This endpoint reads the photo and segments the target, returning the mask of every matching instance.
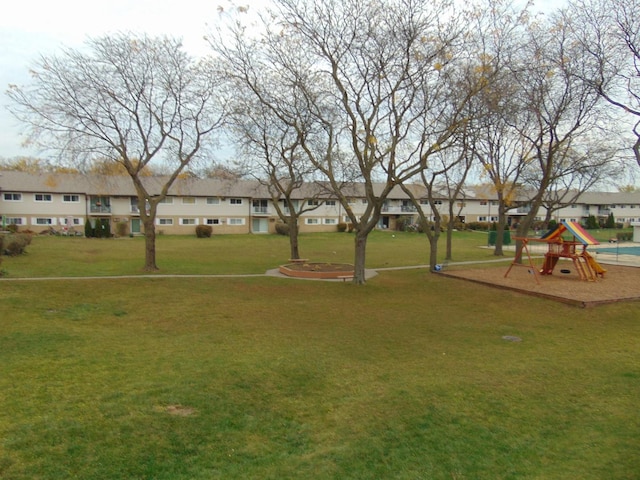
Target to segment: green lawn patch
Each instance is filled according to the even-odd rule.
[[[640,325],[634,305],[616,304],[585,310],[443,277],[419,270],[384,271],[364,286],[261,277],[241,278],[150,278],[0,282],[0,478],[7,480],[78,478],[97,479],[408,479],[635,478],[640,470],[640,425],[636,419],[640,388]],[[179,255],[210,239],[183,239],[164,243],[166,270],[179,269]],[[257,272],[287,256],[287,245],[271,237],[274,259],[238,260],[238,270]],[[426,257],[425,251],[383,254],[373,241],[371,262]],[[322,247],[323,237],[308,238],[309,257],[342,252],[336,243]],[[61,276],[79,273],[81,253],[68,253],[72,259],[56,268]],[[34,241],[25,259],[39,258],[48,241]],[[260,237],[249,237],[244,247],[268,255]],[[115,256],[134,273],[139,265],[122,250]],[[116,270],[101,252],[89,267]],[[194,252],[186,253],[189,272],[197,271]],[[521,337],[521,342],[504,341],[506,335]],[[11,270],[20,263],[11,261],[4,265]],[[394,237],[409,244],[414,238]],[[380,245],[392,240],[379,236]]]

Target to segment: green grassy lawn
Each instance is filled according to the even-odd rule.
[[[638,405],[640,398],[640,326],[637,303],[613,304],[587,310],[446,278],[423,270],[385,271],[364,285],[260,277],[242,278],[150,278],[0,282],[0,478],[4,480],[61,479],[523,479],[636,479],[640,471]],[[161,273],[261,273],[289,258],[287,240],[273,235],[207,239],[161,237],[158,250]],[[138,239],[120,241],[36,238],[24,257],[3,262],[8,277],[95,274],[140,273],[143,242]],[[426,263],[426,239],[379,231],[369,242],[369,266]],[[351,261],[352,237],[346,234],[304,236],[301,253],[314,260]],[[457,234],[455,260],[494,258],[489,250],[479,249],[476,234]],[[522,337],[521,343],[502,340],[505,334]]]
[[[27,255],[16,257],[5,257],[1,267],[7,277],[141,275],[144,259],[144,238],[94,239],[67,237],[36,236],[27,250]],[[203,239],[180,236],[157,236],[157,262],[161,274],[261,274],[286,262],[290,256],[288,238],[277,235],[226,235]],[[367,246],[367,268],[420,265],[428,263],[428,242],[425,235],[410,233],[376,231],[371,234]],[[353,263],[354,251],[354,235],[346,233],[302,234],[300,240],[300,254],[311,261],[326,262]],[[478,247],[486,244],[487,232],[456,232],[454,248],[454,261],[495,259],[491,250]],[[444,235],[440,243],[442,247],[441,256],[444,260]]]

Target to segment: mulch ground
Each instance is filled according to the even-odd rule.
[[[496,288],[516,291],[521,293],[585,307],[590,307],[603,304],[624,301],[640,301],[640,268],[612,265],[602,265],[607,271],[604,276],[596,281],[584,281],[580,279],[571,263],[557,265],[553,275],[538,275],[539,285],[536,281],[535,277],[530,268],[521,266],[513,267],[505,279],[505,274],[509,267],[508,263],[498,267],[476,268],[469,268],[452,266],[442,273],[447,276],[483,284]],[[560,273],[562,269],[571,271],[567,274]]]

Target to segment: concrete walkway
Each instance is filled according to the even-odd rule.
[[[204,274],[145,274],[137,275],[107,276],[39,277],[25,277],[13,278],[0,276],[0,282],[17,281],[25,281],[96,280],[121,279],[160,278],[236,278],[269,277],[282,278],[294,280],[304,280],[338,282],[344,282],[344,279],[320,279],[291,277],[284,275],[276,268],[269,270],[263,274],[214,274],[210,275]],[[623,266],[640,267],[640,256],[630,255],[620,255],[599,253],[595,257],[598,263]],[[418,269],[428,269],[430,265],[423,265],[388,267],[365,270],[365,279],[369,280],[377,276],[379,272]],[[490,260],[457,262],[450,262],[442,264],[445,269],[454,266],[500,263],[506,264],[512,260],[509,256]],[[542,256],[536,254],[533,258],[541,258]]]

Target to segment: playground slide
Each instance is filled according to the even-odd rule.
[[[603,268],[589,253],[585,252],[584,251],[584,255],[589,265],[597,275],[604,276],[605,272],[606,274],[606,269]]]

